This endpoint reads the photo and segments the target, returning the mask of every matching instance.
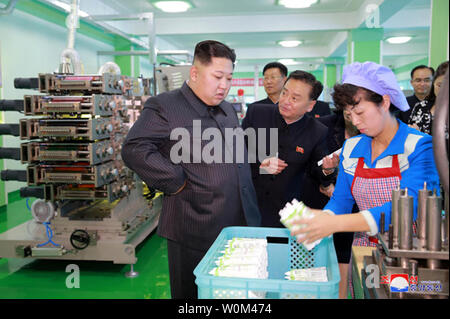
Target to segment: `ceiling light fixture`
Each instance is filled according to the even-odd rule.
[[[394,37],[390,37],[386,39],[387,42],[391,44],[401,44],[409,42],[412,38],[411,36],[396,36]]]
[[[298,45],[302,44],[302,41],[296,40],[286,40],[282,41],[279,41],[278,44],[284,47],[289,47],[289,48],[293,47],[297,47]]]
[[[318,0],[279,0],[279,4],[284,6],[287,8],[291,8],[295,9],[302,8],[307,8],[311,6],[316,3],[317,3]]]
[[[298,64],[298,62],[291,58],[287,58],[289,59],[280,59],[277,61],[285,65],[294,65]]]
[[[192,6],[189,2],[183,1],[158,1],[153,3],[155,7],[165,12],[174,13],[180,12],[184,12],[191,8]]]

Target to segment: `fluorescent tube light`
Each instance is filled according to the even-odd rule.
[[[307,8],[311,6],[317,2],[319,0],[279,0],[279,4],[284,6],[287,8],[295,8],[293,9],[302,8]]]
[[[284,47],[296,47],[301,44],[302,44],[302,41],[296,40],[286,40],[284,41],[279,41],[278,44]]]
[[[180,12],[184,12],[191,8],[191,4],[185,1],[158,1],[153,3],[155,7],[165,12],[174,13]]]
[[[396,36],[394,37],[390,37],[386,39],[386,41],[392,44],[401,44],[409,42],[412,38],[411,36]]]

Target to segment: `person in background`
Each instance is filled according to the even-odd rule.
[[[418,131],[395,118],[392,109],[397,108],[404,111],[410,107],[396,80],[394,73],[388,68],[372,62],[350,64],[344,68],[342,84],[334,85],[334,96],[341,95],[349,103],[343,108],[350,113],[352,122],[362,134],[346,140],[339,157],[323,158],[323,165],[330,167],[339,163],[338,177],[333,195],[323,210],[312,210],[314,217],[310,219],[301,219],[296,223],[305,227],[291,233],[295,236],[305,234],[299,241],[309,243],[338,232],[356,232],[353,245],[362,246],[376,246],[376,235],[379,231],[381,213],[385,213],[385,232],[391,222],[391,203],[392,189],[407,189],[408,195],[413,197],[414,205],[414,221],[417,217],[418,192],[426,182],[428,188],[439,190],[439,179],[434,159],[431,136]],[[355,202],[358,206],[359,212],[351,213]]]
[[[438,95],[441,85],[444,79],[445,72],[447,71],[449,63],[450,62],[446,61],[439,65],[437,69],[434,77],[429,95],[423,100],[415,104],[412,109],[411,114],[409,118],[408,123],[411,127],[415,128],[422,132],[432,135],[432,124],[434,116],[436,96]]]
[[[430,94],[431,86],[434,74],[434,69],[425,65],[420,65],[413,68],[411,72],[411,78],[410,82],[414,90],[414,94],[406,98],[410,108],[410,109],[406,111],[399,111],[396,116],[405,123],[408,123],[409,118],[412,110],[415,105],[426,98]]]
[[[267,98],[257,101],[251,104],[276,104],[279,100],[282,89],[287,77],[288,71],[287,67],[281,63],[277,62],[271,62],[266,65],[263,69],[263,74],[264,78],[263,82],[264,88],[267,94]]]
[[[333,95],[334,104],[339,105],[333,114],[318,118],[319,121],[328,127],[327,142],[327,147],[330,153],[332,153],[342,148],[345,141],[347,139],[360,134],[356,127],[351,123],[350,111],[343,111],[344,107],[348,103],[343,96],[337,95]],[[347,284],[351,251],[354,232],[340,232],[334,234],[333,239],[338,260],[341,279],[339,289],[339,298],[343,299],[347,299]],[[333,180],[329,187],[325,188],[321,185],[310,175],[309,170],[305,176],[304,193],[304,202],[308,207],[316,209],[323,209],[329,200],[333,193],[336,180]],[[351,212],[358,212],[356,204]]]
[[[331,113],[329,103],[319,100],[318,99],[312,111],[306,114],[315,118],[318,118],[332,114]]]
[[[273,139],[269,138],[271,129],[276,129],[278,133],[278,148],[274,151],[279,153],[269,154],[266,159],[257,158],[256,163],[251,163],[253,181],[256,190],[259,208],[261,212],[263,227],[281,227],[279,212],[287,202],[293,199],[302,200],[304,187],[303,180],[305,172],[311,163],[316,163],[329,153],[326,147],[326,141],[327,127],[309,116],[305,116],[313,107],[323,88],[322,84],[310,73],[298,70],[290,73],[282,90],[278,105],[270,105],[258,104],[250,105],[242,124],[242,129],[253,128],[256,132],[256,140],[265,139],[263,144],[267,145]],[[334,168],[328,169],[315,165],[313,175],[324,187],[329,186],[333,177]],[[256,148],[256,155],[260,152],[260,148]]]
[[[202,148],[196,153],[193,147],[195,142],[194,122],[202,122],[197,127],[203,134],[206,130],[220,132],[223,139],[225,135],[224,130],[239,128],[236,112],[231,104],[224,101],[230,89],[236,55],[233,50],[224,44],[210,39],[197,44],[194,51],[194,59],[189,79],[181,88],[152,97],[147,100],[141,114],[128,133],[121,152],[123,160],[148,186],[165,193],[157,233],[167,239],[167,246],[171,294],[173,299],[197,297],[197,288],[193,271],[224,227],[233,226],[259,226],[261,217],[258,209],[255,190],[251,178],[250,165],[246,162],[239,164],[235,158],[230,162],[225,159],[226,149],[232,149],[236,155],[237,142],[221,143],[220,161],[213,163],[207,162],[202,155]],[[174,160],[173,147],[184,141],[187,145],[187,159]],[[177,129],[187,130],[187,141],[178,135],[173,138],[172,133]],[[247,153],[245,145],[239,151]]]

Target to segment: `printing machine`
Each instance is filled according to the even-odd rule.
[[[447,70],[442,89],[436,100],[436,109],[433,124],[433,145],[434,157],[443,188],[439,197],[436,190],[428,190],[426,182],[418,195],[417,220],[413,223],[413,200],[406,189],[392,191],[392,208],[390,221],[385,221],[383,213],[380,220],[381,233],[378,234],[378,244],[376,249],[372,251],[372,256],[365,256],[361,277],[365,298],[388,299],[449,299],[449,196],[448,114],[449,106],[449,75]],[[388,232],[384,231],[385,222],[389,222]]]
[[[19,160],[26,166],[26,170],[5,170],[1,172],[2,181],[15,180],[26,182],[28,186],[20,189],[20,195],[25,198],[37,197],[30,208],[32,219],[0,234],[0,257],[106,261],[132,265],[128,276],[136,276],[133,267],[137,260],[134,249],[157,227],[161,207],[162,195],[149,188],[130,170],[124,165],[120,155],[122,144],[129,129],[139,115],[150,89],[148,79],[127,77],[119,74],[85,75],[56,73],[52,74],[39,74],[37,78],[15,78],[15,88],[38,89],[41,95],[25,95],[23,100],[0,100],[0,110],[24,112],[25,117],[17,124],[0,124],[0,133],[17,136],[24,141],[19,148],[0,148],[0,158]]]

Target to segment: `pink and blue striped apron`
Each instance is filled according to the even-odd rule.
[[[392,191],[400,187],[401,174],[397,155],[392,155],[392,166],[385,168],[364,168],[364,158],[359,158],[351,188],[352,194],[360,211],[367,210],[384,204],[387,202],[391,201]],[[372,237],[362,232],[356,232],[354,236],[353,246],[365,246],[376,247],[378,241],[376,237]],[[353,286],[351,281],[352,275],[352,267],[350,266],[349,269],[349,287],[353,298],[354,296]],[[389,224],[390,220],[385,222]],[[353,263],[350,260],[350,265]]]

